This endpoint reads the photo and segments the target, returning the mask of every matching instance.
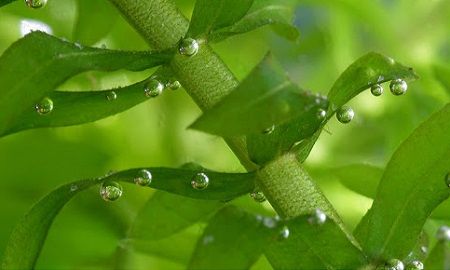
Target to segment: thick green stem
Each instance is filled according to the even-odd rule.
[[[299,162],[295,159],[294,155],[288,154],[263,167],[259,173],[260,184],[269,201],[280,215],[287,218],[296,216],[319,207],[336,220],[339,220],[333,208],[312,181]],[[218,101],[233,90],[239,83],[228,68],[207,44],[202,44],[198,54],[192,57],[180,55],[175,56],[171,65],[178,78],[186,90],[202,110],[210,108]],[[188,22],[178,10],[171,0],[110,0],[123,14],[126,18],[149,43],[153,47],[157,49],[164,49],[174,46],[184,36],[188,26]],[[244,139],[240,138],[226,139],[229,146],[235,153],[247,170],[253,170],[258,167],[249,160]]]

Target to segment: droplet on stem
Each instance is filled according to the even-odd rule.
[[[25,2],[28,7],[36,9],[37,8],[41,8],[45,6],[47,2],[47,0],[25,0]]]
[[[180,82],[178,80],[174,79],[171,79],[167,82],[166,87],[168,87],[172,90],[176,90],[180,88],[181,86]]]
[[[155,79],[150,79],[146,84],[144,90],[145,95],[148,97],[156,97],[160,95],[164,89],[164,84],[162,84],[159,80]]]
[[[123,191],[122,186],[118,183],[113,181],[109,181],[107,182],[103,182],[101,185],[100,190],[100,194],[102,198],[106,201],[114,201],[118,199],[122,196]]]
[[[354,113],[353,109],[347,106],[343,106],[336,112],[336,116],[339,122],[346,124],[347,123],[351,122],[354,117]]]
[[[46,97],[44,97],[40,102],[35,105],[35,109],[38,114],[43,115],[49,114],[53,109],[54,107],[53,102],[50,98]]]
[[[321,225],[325,223],[327,218],[326,214],[321,210],[320,209],[316,209],[312,215],[308,218],[308,222],[313,225]]]
[[[198,173],[194,175],[191,180],[191,185],[194,189],[201,190],[202,190],[208,187],[209,183],[209,179],[207,175],[204,173]]]
[[[178,50],[181,55],[189,56],[193,56],[197,53],[199,49],[199,45],[197,41],[195,39],[189,38],[185,38],[180,41]]]
[[[407,90],[407,84],[404,80],[400,79],[395,79],[390,82],[390,89],[391,93],[397,96],[405,94]]]
[[[149,170],[143,169],[139,171],[134,179],[135,184],[139,185],[140,186],[149,186],[152,180],[152,175]]]

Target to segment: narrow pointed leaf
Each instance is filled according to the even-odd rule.
[[[373,85],[390,81],[394,79],[414,80],[418,78],[414,71],[412,69],[402,65],[391,58],[385,56],[374,52],[371,52],[361,57],[349,66],[340,76],[334,84],[328,94],[329,99],[333,110],[341,107],[354,97],[364,90],[368,89]]]
[[[229,200],[251,192],[254,188],[254,183],[255,173],[223,173],[206,170],[199,170],[176,168],[169,168],[157,167],[155,168],[139,168],[126,170],[112,174],[104,178],[105,180],[120,181],[126,181],[131,182],[138,174],[140,170],[145,169],[151,172],[152,176],[152,181],[148,187],[196,199],[211,200]],[[192,177],[201,172],[205,173],[209,179],[209,183],[206,190],[198,190],[193,188],[191,184]]]
[[[424,269],[431,269],[450,270],[450,249],[449,245],[450,243],[446,241],[438,241],[434,247],[431,251],[424,265]]]
[[[134,222],[129,234],[130,238],[146,241],[153,241],[168,237],[208,217],[218,210],[224,204],[216,201],[208,201],[189,198],[176,195],[161,191],[156,191],[140,211]]]
[[[172,52],[134,52],[114,51],[102,49],[85,47],[67,42],[41,32],[33,32],[16,42],[7,49],[0,58],[0,135],[14,124],[24,111],[31,108],[45,96],[70,77],[84,71],[93,70],[111,71],[121,69],[126,69],[134,71],[142,70],[165,63],[171,58]]]
[[[198,241],[189,265],[188,269],[249,269],[257,260],[263,252],[263,247],[268,241],[273,230],[267,227],[258,219],[254,216],[235,207],[231,206],[225,208],[220,211],[211,219],[202,236]]]
[[[441,110],[433,115],[413,132],[408,139],[404,141],[394,154],[388,164],[378,187],[377,194],[372,207],[366,215],[357,229],[357,236],[364,248],[372,257],[384,259],[405,257],[414,246],[426,220],[433,210],[443,201],[449,197],[450,191],[445,180],[445,176],[450,170],[449,164],[450,156],[450,141],[447,136],[450,129],[450,104]]]
[[[289,237],[286,239],[273,239],[271,243],[266,247],[265,254],[274,269],[358,269],[367,263],[367,259],[359,248],[355,246],[352,242],[341,229],[333,220],[329,219],[323,224],[311,224],[311,215],[304,215],[288,221],[286,224],[289,229]]]
[[[21,220],[12,232],[8,243],[4,252],[1,264],[1,269],[33,269],[41,250],[49,230],[54,219],[67,202],[75,195],[79,192],[99,183],[98,180],[83,180],[65,185],[55,190],[35,204],[32,208]]]
[[[259,133],[273,125],[277,125],[282,124],[290,120],[317,112],[318,107],[315,103],[315,97],[304,93],[296,86],[290,82],[283,70],[269,53],[263,60],[237,88],[212,108],[206,112],[192,124],[192,128],[204,131],[213,134],[220,135],[226,137],[255,133]]]

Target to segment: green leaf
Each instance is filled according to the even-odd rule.
[[[208,40],[217,42],[231,36],[248,32],[266,25],[272,25],[277,33],[289,39],[294,40],[299,37],[298,29],[292,25],[293,11],[292,3],[290,1],[282,0],[272,1],[274,0],[254,0],[253,4],[246,14],[240,20],[233,24],[213,32],[209,36]]]
[[[351,99],[366,89],[368,89],[373,85],[389,81],[396,79],[413,80],[418,78],[413,70],[400,64],[391,58],[374,52],[371,52],[361,57],[349,66],[340,76],[334,84],[328,94],[329,101],[332,105],[332,110],[334,111],[344,105]]]
[[[148,187],[196,199],[211,200],[217,200],[226,201],[249,193],[254,190],[255,173],[222,173],[206,170],[199,170],[175,168],[152,167],[154,168],[139,168],[126,170],[112,174],[104,178],[105,180],[133,182],[133,180],[138,174],[140,170],[145,169],[151,172],[152,176],[152,181]],[[191,184],[192,177],[201,172],[205,173],[209,179],[209,184],[205,190],[198,190],[193,188]]]
[[[205,36],[209,35],[213,31],[228,26],[232,25],[242,18],[250,8],[254,0],[197,0],[193,12],[187,36],[195,38],[205,35]]]
[[[118,18],[118,14],[112,5],[108,1],[96,0],[77,0],[78,10],[78,16],[74,28],[73,39],[87,45],[91,45],[97,42],[107,35],[112,28]]]
[[[66,203],[75,195],[79,192],[99,183],[99,180],[83,180],[62,186],[55,190],[35,204],[32,208],[21,220],[12,232],[4,253],[1,265],[1,269],[31,269],[33,268],[40,253],[50,227],[54,219]]]
[[[161,191],[156,191],[146,204],[140,211],[134,222],[129,234],[130,238],[138,239],[144,241],[150,241],[162,239],[172,235],[206,218],[211,215],[221,207],[223,203],[212,201],[199,200],[180,196]]]
[[[23,113],[31,108],[63,82],[72,76],[87,70],[98,70],[111,71],[121,69],[136,71],[145,69],[162,64],[170,60],[172,56],[172,52],[134,52],[114,51],[96,48],[84,47],[64,41],[41,32],[33,32],[18,41],[8,48],[0,58],[0,106],[1,110],[0,119],[0,134],[4,134],[20,118]]]
[[[383,169],[372,165],[366,164],[354,164],[345,166],[328,170],[330,174],[336,176],[342,184],[351,190],[363,195],[369,198],[375,198],[377,188],[383,173]]]
[[[13,2],[17,0],[0,0],[0,7],[1,7],[8,4]]]
[[[432,211],[443,201],[449,197],[450,191],[445,180],[445,175],[449,172],[450,148],[450,141],[447,134],[450,129],[450,103],[418,127],[402,144],[393,155],[386,168],[378,188],[376,197],[372,207],[363,219],[357,229],[357,237],[363,245],[365,251],[373,257],[382,259],[403,258],[412,250],[426,220]]]
[[[254,216],[235,207],[231,206],[225,208],[220,211],[211,219],[202,236],[198,241],[189,265],[188,269],[249,269],[257,260],[263,252],[263,247],[268,241],[270,236],[274,231],[264,225],[262,221]]]
[[[438,80],[445,88],[446,89],[448,94],[450,95],[450,68],[446,66],[437,64],[433,66],[433,71],[435,76]]]
[[[274,269],[358,269],[368,262],[360,249],[356,247],[336,223],[328,218],[324,224],[315,224],[310,221],[312,215],[303,215],[288,221],[286,224],[289,229],[289,237],[286,239],[272,239],[272,242],[265,248],[265,254]]]
[[[447,241],[438,241],[435,246],[430,253],[427,259],[424,264],[424,269],[433,269],[450,270],[450,249],[449,245],[450,243]]]
[[[255,133],[259,133],[273,125],[278,125],[297,118],[308,118],[312,114],[316,114],[319,105],[315,104],[316,97],[303,92],[299,88],[289,81],[284,71],[269,53],[262,61],[239,86],[204,114],[191,125],[191,128],[226,137]],[[317,127],[321,123],[316,119]]]

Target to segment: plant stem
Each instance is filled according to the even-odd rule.
[[[331,205],[311,179],[293,154],[286,154],[262,168],[258,174],[258,181],[268,199],[280,216],[290,218],[317,208],[320,208],[337,221],[340,220]],[[190,57],[176,55],[172,61],[171,66],[180,82],[193,99],[202,110],[210,108],[217,102],[234,89],[239,83],[228,68],[207,44],[202,44],[197,55]],[[165,49],[175,46],[186,33],[188,26],[188,22],[178,10],[171,0],[109,0],[121,11],[124,16],[154,49]],[[258,167],[249,160],[244,139],[240,138],[225,139],[247,170],[254,170]]]

